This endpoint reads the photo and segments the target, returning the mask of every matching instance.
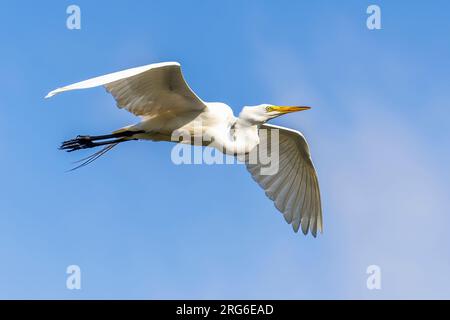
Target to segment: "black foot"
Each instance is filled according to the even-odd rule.
[[[91,137],[89,136],[83,136],[79,135],[74,139],[69,140],[62,143],[59,149],[64,150],[71,152],[77,150],[95,147],[102,144],[94,143]]]

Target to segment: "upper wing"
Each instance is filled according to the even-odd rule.
[[[279,154],[278,171],[272,175],[261,175],[261,163],[252,164],[247,162],[247,168],[252,175],[253,179],[266,191],[266,195],[273,201],[277,209],[282,212],[288,224],[292,224],[294,231],[297,232],[300,226],[305,236],[309,229],[315,238],[318,229],[322,233],[322,212],[319,185],[315,169],[312,162],[308,145],[303,135],[297,131],[273,125],[265,124],[259,128],[268,130],[266,135],[260,135],[260,145],[267,146],[269,150],[273,150],[271,147],[271,132],[275,129],[279,129]]]
[[[204,103],[188,86],[183,77],[179,63],[175,62],[168,62],[164,63],[157,63],[125,70],[101,76],[80,82],[51,91],[45,98],[51,97],[61,92],[79,89],[84,89],[104,85],[108,91],[112,94],[116,101],[119,108],[124,108],[135,115],[142,116],[149,116],[163,112],[174,112],[174,113],[192,110],[201,111],[206,107]]]

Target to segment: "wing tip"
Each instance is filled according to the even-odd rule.
[[[309,226],[306,228],[301,225],[301,222],[298,222],[293,220],[293,221],[290,222],[286,221],[289,225],[290,223],[292,227],[294,232],[297,233],[301,230],[301,233],[306,236],[307,236],[309,232],[314,238],[317,238],[318,235],[322,235],[323,233],[323,229],[322,225],[315,228]]]
[[[44,98],[45,99],[47,99],[52,97],[57,94],[53,91],[49,92]]]
[[[45,99],[47,99],[52,97],[61,92],[62,92],[66,90],[65,87],[61,87],[63,88],[58,88],[54,90],[49,92],[44,98]]]

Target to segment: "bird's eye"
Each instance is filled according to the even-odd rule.
[[[266,109],[267,112],[270,112],[274,109],[270,106],[267,106]]]

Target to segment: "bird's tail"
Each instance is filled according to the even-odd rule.
[[[82,163],[69,171],[72,171],[85,166],[91,163],[109,151],[117,145],[122,142],[133,140],[138,140],[134,136],[139,133],[143,133],[145,131],[134,131],[125,129],[121,129],[109,135],[93,136],[80,135],[73,139],[65,141],[60,145],[60,150],[64,150],[68,152],[72,152],[78,150],[96,147],[105,145],[105,147],[93,154],[85,158],[78,161]]]

